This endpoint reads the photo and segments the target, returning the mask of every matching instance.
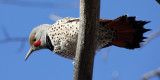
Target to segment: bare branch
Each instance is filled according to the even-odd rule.
[[[107,57],[109,53],[109,51],[111,48],[112,47],[109,47],[105,48],[105,50],[103,54],[103,62],[106,62],[107,61]]]
[[[152,40],[160,36],[160,30],[155,32],[154,32],[149,35],[147,39],[144,40],[144,42],[140,43],[141,47],[144,47],[146,45]],[[105,53],[103,55],[103,61],[106,62],[107,56],[109,53],[109,49],[112,47],[108,47],[105,49]]]
[[[56,21],[61,19],[63,18],[55,14],[51,14],[49,17],[51,20]]]
[[[112,74],[113,80],[118,80],[119,75],[118,71],[114,71]]]
[[[2,40],[0,40],[0,44],[4,43],[13,42],[22,42],[20,41],[24,42],[28,40],[28,38],[26,37],[16,37],[14,38],[9,38]]]
[[[141,43],[141,45],[142,47],[149,43],[150,41],[159,36],[160,36],[160,30],[156,32],[150,34],[148,38],[144,40],[145,41]]]
[[[12,42],[21,42],[21,46],[20,46],[19,50],[22,50],[23,49],[25,44],[28,39],[28,37],[13,37],[15,38],[10,37],[10,36],[6,29],[3,27],[2,30],[6,38],[1,40],[0,39],[0,44],[2,44]]]
[[[147,79],[151,78],[155,76],[159,76],[160,78],[160,68],[155,71],[152,71],[146,74],[142,77],[142,80],[149,80]]]
[[[23,50],[26,43],[28,39],[28,38],[23,41],[21,41],[21,44],[18,50],[18,51],[22,51]]]
[[[6,27],[2,27],[2,30],[4,34],[6,37],[6,38],[10,38],[9,34],[8,33],[5,28]]]

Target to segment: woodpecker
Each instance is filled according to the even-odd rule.
[[[29,42],[31,47],[26,56],[25,61],[29,57],[32,52],[42,49],[48,49],[52,51],[52,52],[61,56],[69,59],[73,59],[75,58],[77,41],[79,30],[79,18],[75,18],[67,17],[57,21],[53,24],[52,25],[46,24],[41,25],[33,29],[29,37]],[[143,42],[143,39],[147,38],[143,36],[144,33],[150,30],[151,29],[145,29],[143,26],[151,21],[138,21],[134,19],[137,17],[133,16],[128,17],[127,15],[123,15],[114,20],[102,19],[99,20],[99,24],[97,32],[97,50],[113,45],[124,48],[129,49],[141,48],[140,47],[140,42]]]

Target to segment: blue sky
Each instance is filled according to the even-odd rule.
[[[72,64],[73,60],[66,59],[59,56],[55,54],[48,50],[42,50],[35,52],[31,55],[27,61],[24,61],[25,56],[28,51],[30,47],[28,41],[26,42],[14,42],[0,43],[0,80],[65,80],[72,80],[73,76],[74,67]],[[2,2],[6,0],[0,0],[0,40],[4,40],[6,37],[4,33],[2,28],[5,28],[9,34],[11,38],[20,37],[28,37],[32,29],[37,26],[41,24],[52,24],[55,22],[48,17],[52,14],[56,14],[62,17],[79,17],[79,5],[75,6],[80,0],[7,0],[10,2]],[[95,58],[93,80],[114,80],[113,74],[117,74],[117,80],[140,80],[143,75],[153,70],[157,70],[160,66],[160,45],[159,40],[160,42],[160,37],[157,37],[142,48],[141,49],[129,50],[113,46],[109,48],[109,52],[104,60],[104,57],[107,52],[106,48],[96,52],[98,53]],[[130,16],[138,16],[136,20],[143,20],[150,21],[152,22],[144,26],[153,30],[144,34],[147,36],[152,33],[156,31],[160,30],[160,5],[154,0],[101,0],[101,5],[100,18],[107,19],[114,19],[122,15],[127,14]],[[26,5],[19,4],[18,2],[25,2],[22,4],[29,2],[38,3],[41,7],[34,4]],[[21,51],[19,51],[19,48],[22,43],[26,43],[23,46]],[[151,80],[158,80],[158,76],[150,79]],[[45,5],[49,3],[55,3],[51,7],[52,4]],[[44,5],[40,4],[42,3],[47,3]]]

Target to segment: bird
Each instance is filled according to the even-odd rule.
[[[57,21],[53,24],[52,25],[48,24],[43,24],[34,28],[30,34],[29,38],[29,42],[31,47],[28,52],[25,58],[25,62],[30,55],[30,54],[36,51],[43,49],[48,49],[54,53],[66,58],[74,60],[75,59],[77,40],[79,31],[79,27],[80,19],[78,18],[67,17]],[[143,26],[151,21],[148,21],[136,20],[136,16],[133,16],[123,15],[113,20],[105,19],[99,19],[99,23],[97,31],[97,39],[96,50],[100,50],[100,49],[114,45],[115,46],[132,50],[137,48],[141,48],[140,43],[145,41],[143,40],[147,38],[148,37],[144,37],[143,34],[148,31],[150,31],[150,29],[143,28],[145,27]]]

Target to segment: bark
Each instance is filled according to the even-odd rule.
[[[73,80],[92,80],[93,67],[94,63],[94,57],[96,48],[97,40],[96,42],[97,38],[97,28],[99,24],[99,20],[100,6],[100,0],[80,0],[80,28],[78,38],[77,48],[76,53],[75,64],[74,75]]]

